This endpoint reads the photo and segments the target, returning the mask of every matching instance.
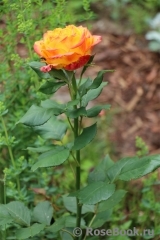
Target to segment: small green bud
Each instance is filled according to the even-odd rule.
[[[140,156],[138,157],[143,156],[147,154],[148,154],[148,147],[144,141],[143,140],[143,139],[137,136],[136,139],[136,144],[135,144],[138,149],[137,154],[136,152],[137,156]]]
[[[11,4],[10,3],[10,8],[13,10],[17,10],[18,9],[18,5],[15,3]],[[7,0],[2,0],[6,3],[9,1]]]
[[[7,185],[8,185],[8,187],[12,188],[10,189],[15,189],[16,186],[15,183],[14,183],[10,181],[9,181]]]
[[[9,168],[5,168],[3,171],[4,174],[7,175],[10,173],[10,169]]]

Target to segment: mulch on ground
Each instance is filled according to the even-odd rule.
[[[108,85],[98,99],[99,102],[104,103],[110,103],[112,106],[111,112],[113,109],[117,112],[114,116],[111,127],[115,130],[110,135],[110,140],[114,142],[117,153],[120,156],[132,155],[135,154],[135,137],[140,135],[149,147],[150,154],[160,153],[160,54],[148,50],[147,46],[147,42],[144,37],[140,37],[134,34],[122,33],[115,34],[106,28],[101,29],[98,25],[95,25],[93,31],[97,35],[102,35],[103,41],[96,47],[95,66],[88,69],[87,75],[96,75],[97,72],[102,69],[114,69],[114,72],[105,74],[104,80],[108,82]]]

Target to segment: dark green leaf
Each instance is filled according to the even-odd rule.
[[[53,100],[49,99],[42,101],[41,102],[41,106],[44,108],[49,109],[53,109],[54,114],[57,113],[57,115],[62,113],[66,111],[67,109],[71,110],[69,109],[73,109],[73,107],[79,103],[80,99],[72,100],[74,101],[69,101],[69,102],[65,104],[61,104]]]
[[[88,179],[88,183],[96,182],[101,181],[108,181],[109,183],[109,180],[106,173],[107,169],[111,167],[111,166],[115,164],[114,163],[110,158],[108,154],[104,159],[104,160],[100,162],[98,166],[96,166],[96,168],[90,173],[89,174]]]
[[[50,225],[51,220],[53,215],[53,208],[50,202],[46,201],[38,203],[38,205],[34,208],[33,213],[34,220],[40,223],[42,223],[46,225]]]
[[[82,106],[86,107],[89,102],[90,101],[98,97],[102,91],[104,87],[104,85],[105,87],[107,83],[106,82],[102,82],[100,86],[96,89],[90,89],[82,98]]]
[[[87,240],[99,240],[99,236],[89,236],[91,237],[87,237]],[[111,240],[113,239],[108,239]]]
[[[65,134],[67,130],[67,125],[63,122],[59,120],[58,121],[55,117],[51,117],[48,121],[41,126],[34,127],[34,128],[39,134],[43,136],[43,138],[48,139],[61,140]]]
[[[105,211],[104,211],[97,214],[94,220],[91,225],[91,228],[98,228],[102,226],[104,226],[102,225],[108,221],[111,221],[112,209],[110,209]]]
[[[70,234],[68,233],[69,231],[68,227],[67,230],[66,228],[67,232],[63,231],[60,231],[60,234],[61,240],[73,240],[73,237],[71,236],[72,232],[70,229]]]
[[[100,182],[95,182],[90,184],[78,191],[74,193],[72,193],[68,196],[76,196],[79,200],[80,198],[80,202],[86,204],[95,204],[103,200],[105,200],[107,199],[114,193],[115,189],[115,185],[113,184],[107,184],[103,182],[99,181]]]
[[[91,64],[93,60],[95,55],[91,55],[93,56],[90,56],[90,58],[88,62],[83,68],[81,74],[81,78],[83,74],[90,65]]]
[[[4,205],[10,215],[14,220],[14,222],[19,223],[17,224],[23,225],[30,226],[30,222],[31,218],[29,209],[24,205],[24,203],[18,201],[14,201],[9,203],[5,205]]]
[[[66,105],[64,104],[60,104],[53,100],[48,99],[46,100],[41,102],[41,105],[43,108],[52,110],[52,113],[56,116],[57,116],[63,113],[63,111],[64,113],[66,109]]]
[[[1,113],[1,116],[3,116],[8,113],[8,109],[5,110],[5,111]]]
[[[49,94],[48,95],[55,93],[58,89],[66,84],[66,82],[62,81],[64,82],[56,82],[52,81],[48,81],[42,85],[39,89],[39,91],[45,94]]]
[[[68,159],[70,153],[69,149],[67,149],[62,146],[57,146],[52,150],[48,151],[40,155],[38,159],[38,163],[37,161],[32,167],[32,169],[34,172],[37,168],[42,167],[49,167],[56,166],[61,164]]]
[[[80,96],[82,97],[83,96],[89,91],[91,84],[92,86],[93,81],[92,80],[88,78],[89,79],[85,79],[84,81],[80,86],[78,91]]]
[[[66,77],[67,80],[71,81],[75,76],[75,72],[74,71],[70,71],[63,69],[62,70],[63,72]]]
[[[39,78],[44,79],[50,79],[51,77],[49,73],[45,73],[40,70],[41,67],[47,65],[45,63],[33,61],[33,62],[28,63],[29,66],[36,72],[39,77]]]
[[[108,104],[106,105],[98,105],[91,108],[87,110],[87,117],[94,117],[98,116],[98,115],[101,111],[103,109],[107,110],[110,109],[110,105]]]
[[[64,145],[64,147],[68,148],[70,150],[72,150],[72,148],[74,144],[74,142],[70,142]]]
[[[76,118],[80,116],[86,116],[87,115],[87,111],[86,111],[85,107],[80,107],[80,108],[72,110],[70,110],[66,111],[66,115],[70,118]]]
[[[129,163],[123,168],[123,172],[122,170],[121,173],[119,177],[119,179],[126,181],[133,179],[139,178],[155,170],[160,167],[160,155],[153,155],[151,156],[146,156],[141,158],[135,163]]]
[[[4,217],[3,220],[0,216],[0,226],[6,227],[6,225],[8,225],[12,223],[13,223],[13,219],[12,218],[8,216],[9,217]]]
[[[36,223],[31,226],[27,228],[22,228],[17,230],[16,233],[16,238],[20,240],[23,239],[29,239],[29,238],[34,236],[40,233],[45,227],[45,225],[44,224],[40,224]]]
[[[83,148],[92,141],[96,134],[97,128],[97,127],[96,123],[86,128],[84,128],[84,129],[81,135],[80,135],[76,138],[74,143],[73,150],[79,150]]]
[[[93,81],[92,86],[91,84],[90,89],[94,89],[98,88],[101,84],[103,80],[103,75],[108,71],[106,70],[101,70],[103,71],[99,71],[97,76]]]
[[[124,196],[125,196],[126,192],[125,190],[118,190],[116,191],[115,191],[111,197],[104,201],[100,202],[100,204],[99,204],[97,212],[100,212],[105,211],[109,209],[111,209],[121,201]]]
[[[56,220],[54,224],[47,228],[47,230],[53,232],[57,232],[67,227],[76,227],[76,217],[70,216],[64,216],[60,217],[60,218]],[[84,228],[85,227],[85,223],[83,219],[81,219],[81,228]]]
[[[66,105],[66,109],[71,109],[80,102],[80,99],[76,99],[72,101],[69,101]]]
[[[22,123],[29,126],[37,126],[42,125],[49,120],[49,119],[53,114],[52,110],[48,109],[44,109],[44,108],[33,105],[32,105],[25,115],[18,121],[18,123]]]
[[[13,219],[10,215],[8,211],[5,207],[5,205],[1,204],[0,205],[0,226],[4,226],[13,222]]]
[[[47,230],[53,232],[57,232],[61,230],[65,227],[65,216],[63,216],[61,217],[54,222],[51,226],[47,228]]]
[[[65,227],[76,227],[76,217],[70,216],[66,216],[65,219]],[[84,228],[85,227],[85,223],[82,217],[81,220],[81,228]]]
[[[52,77],[59,80],[67,81],[68,80],[68,76],[66,74],[62,69],[57,69],[59,70],[55,69],[51,68],[53,69],[49,72]]]
[[[75,197],[73,197],[63,196],[63,201],[65,208],[69,211],[73,213],[77,213],[77,202]],[[82,212],[81,210],[82,214],[84,214],[89,212],[93,212],[95,211],[94,209],[94,205],[89,205],[83,204],[82,208]]]
[[[41,100],[41,105],[43,108],[50,109],[58,109],[62,110],[66,109],[66,105],[65,104],[61,104],[53,100],[49,99],[46,100],[42,101]]]
[[[46,235],[45,234],[46,239],[58,239],[59,235],[59,233],[57,232],[51,232],[47,231],[49,229],[46,229]],[[32,240],[34,240],[33,238]],[[73,240],[73,239],[72,238],[72,240]]]
[[[139,178],[153,171],[159,167],[160,167],[160,155],[155,155],[151,156],[148,156],[140,158],[136,157],[132,157],[124,158],[115,163],[112,167],[107,170],[107,175],[111,182],[112,182],[117,179],[125,180],[126,181],[130,181],[128,180]]]
[[[34,152],[41,153],[46,152],[52,149],[53,147],[53,145],[49,145],[51,146],[42,146],[37,148],[31,147],[29,147],[26,149],[32,152]]]
[[[70,231],[70,235],[69,232],[68,234],[69,231],[69,230],[70,229],[67,229],[68,231],[67,233],[66,231],[65,233],[65,231],[60,231],[60,234],[61,240],[73,240],[73,236],[72,238],[71,234],[73,234],[71,230]]]

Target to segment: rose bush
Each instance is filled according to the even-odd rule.
[[[92,35],[87,28],[81,26],[77,27],[73,25],[69,25],[64,28],[57,28],[52,31],[47,31],[44,35],[42,40],[35,42],[34,47],[35,52],[40,56],[47,65],[42,67],[40,71],[47,72],[53,68],[58,69],[65,69],[71,71],[81,67],[85,65],[89,60],[91,55],[91,51],[94,45],[98,44],[101,40],[101,36]]]

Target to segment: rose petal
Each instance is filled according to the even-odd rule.
[[[87,56],[83,56],[76,62],[74,62],[68,65],[63,69],[65,69],[69,71],[72,71],[77,69],[85,65],[86,65],[89,60],[91,56],[89,55],[85,55]]]
[[[73,49],[79,47],[81,44],[82,46],[82,44],[85,40],[85,30],[83,30],[83,33],[81,37],[80,41],[70,48]]]
[[[41,71],[45,73],[51,71],[52,67],[51,65],[45,65],[47,66],[42,66],[40,69]]]
[[[106,112],[103,108],[98,115],[101,116],[99,117],[105,116]]]
[[[33,47],[35,52],[40,56],[42,56],[42,49],[43,41],[41,40],[39,41],[37,41],[35,42]]]
[[[51,70],[51,68],[60,69],[66,69],[71,71],[81,67],[87,63],[90,58],[92,49],[94,45],[98,44],[102,40],[101,36],[92,35],[89,30],[85,27],[81,26],[77,27],[73,25],[69,25],[64,28],[57,28],[53,30],[47,31],[44,35],[42,40],[35,42],[34,47],[35,52],[44,60],[47,65],[41,68],[43,72],[47,72]]]
[[[92,46],[93,46],[97,44],[102,41],[102,37],[100,36],[93,35],[93,41]]]

